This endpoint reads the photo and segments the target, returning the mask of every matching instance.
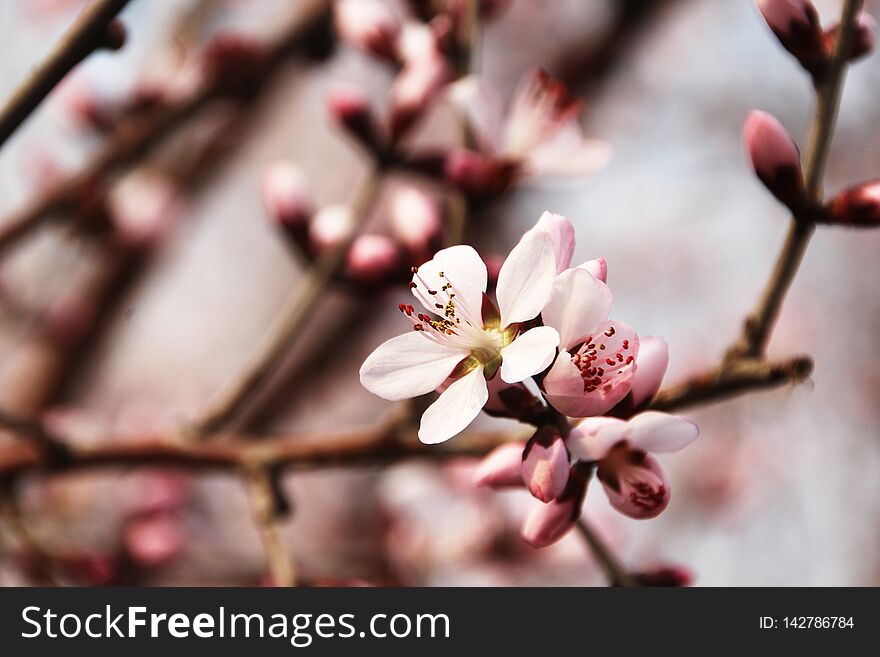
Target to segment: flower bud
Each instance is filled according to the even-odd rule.
[[[544,427],[538,430],[528,443],[522,455],[522,478],[532,495],[544,503],[548,503],[560,497],[565,490],[568,482],[570,466],[570,457],[560,434],[556,429]]]
[[[178,524],[173,518],[163,514],[158,514],[135,519],[128,524],[123,533],[123,543],[127,552],[132,560],[139,565],[147,567],[157,567],[165,564],[175,558],[183,548],[183,537]]]
[[[338,0],[335,4],[335,22],[337,30],[342,40],[366,52],[391,61],[396,61],[397,57],[396,43],[401,30],[401,23],[382,0]]]
[[[398,143],[425,113],[450,79],[452,74],[449,65],[437,49],[435,36],[430,35],[431,42],[427,43],[421,38],[406,38],[402,46],[406,63],[395,79],[390,92],[390,132],[392,142]]]
[[[307,190],[305,179],[300,168],[290,162],[281,160],[272,164],[266,169],[262,182],[262,197],[263,203],[272,220],[283,229],[295,232],[303,231],[314,211],[314,205],[310,195]]]
[[[366,285],[375,284],[389,279],[396,273],[401,271],[403,267],[400,250],[396,242],[388,236],[375,234],[364,234],[356,238],[348,252],[346,264],[346,272],[353,282]]]
[[[309,242],[315,252],[325,251],[333,248],[347,239],[354,229],[354,219],[349,207],[341,204],[336,204],[323,207],[315,214],[309,227]]]
[[[834,197],[828,205],[821,220],[825,223],[848,226],[868,228],[880,225],[880,180],[866,183],[846,190]]]
[[[333,121],[342,127],[371,151],[378,152],[381,148],[382,140],[380,136],[380,132],[368,99],[360,89],[346,86],[333,89],[329,94],[327,103],[330,116]]]
[[[856,60],[869,54],[873,51],[875,46],[877,25],[873,17],[863,11],[857,16],[854,35],[853,35],[851,48],[849,56],[850,61]],[[830,53],[833,51],[839,32],[839,23],[826,30],[824,37],[826,50]]]
[[[217,84],[221,84],[225,92],[230,95],[245,96],[252,94],[261,70],[265,63],[268,53],[265,45],[252,37],[242,34],[230,32],[217,35],[206,45],[202,58],[204,75]]]
[[[474,485],[496,488],[523,486],[523,480],[521,471],[524,451],[526,444],[520,441],[506,443],[496,448],[481,460],[474,474]]]
[[[539,504],[534,507],[526,518],[521,530],[522,538],[534,548],[541,548],[549,546],[559,540],[573,527],[580,515],[584,498],[586,494],[588,479],[574,466],[571,470],[568,485],[563,495],[548,504]]]
[[[112,190],[108,201],[117,240],[123,247],[133,249],[149,248],[159,243],[167,236],[183,209],[183,201],[176,185],[166,176],[159,174],[145,174],[128,177]]]
[[[757,176],[775,197],[794,211],[798,211],[805,202],[805,190],[798,149],[782,125],[771,114],[755,110],[748,115],[744,128],[744,135],[747,149]]]
[[[692,585],[694,578],[693,573],[688,569],[682,566],[672,565],[674,566],[662,566],[634,575],[642,586],[651,587],[686,587]]]
[[[511,166],[469,150],[457,149],[447,155],[444,168],[447,180],[465,194],[476,199],[490,198],[501,194],[509,187],[512,181],[515,168]]]
[[[421,190],[413,187],[405,187],[396,189],[392,198],[389,219],[392,233],[409,251],[414,260],[420,262],[427,260],[438,245],[442,230],[442,214],[438,203],[435,198]]]
[[[801,64],[804,68],[814,74],[819,71],[826,58],[823,32],[821,26],[817,10],[810,0],[756,0],[755,3],[771,30],[781,43]]]
[[[624,442],[613,447],[606,457],[600,460],[597,470],[597,477],[601,482],[611,505],[622,514],[635,519],[649,519],[657,516],[667,507],[670,499],[670,487],[665,474],[658,462],[651,456],[641,450],[631,449]]]

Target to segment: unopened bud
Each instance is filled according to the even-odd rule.
[[[811,0],[755,0],[756,5],[770,28],[780,42],[801,64],[805,69],[814,74],[818,72],[826,59],[824,37],[818,13]]]
[[[159,567],[169,562],[179,554],[183,547],[183,537],[177,521],[164,513],[133,519],[125,529],[123,535],[123,543],[128,554],[135,563],[145,567]]]
[[[397,40],[401,30],[401,23],[382,0],[338,0],[335,4],[335,22],[337,30],[342,40],[366,52],[391,61],[397,61]]]
[[[532,495],[544,503],[548,503],[560,497],[565,490],[568,482],[570,466],[570,457],[558,430],[544,427],[538,430],[527,444],[522,456],[522,478]]]
[[[307,189],[305,178],[301,170],[291,162],[282,160],[272,164],[267,168],[262,181],[262,199],[265,207],[272,220],[279,226],[285,230],[299,232],[303,230],[314,212],[314,205],[311,197]]]
[[[436,247],[442,231],[442,214],[439,204],[435,198],[422,190],[412,187],[401,187],[394,192],[389,213],[390,228],[393,234],[409,251],[414,260],[421,262],[427,260]]]
[[[693,573],[688,569],[682,566],[675,565],[671,566],[662,566],[634,575],[642,586],[651,587],[686,587],[692,585],[694,578]]]
[[[874,49],[876,41],[876,35],[877,25],[873,17],[863,11],[857,16],[854,34],[853,34],[849,57],[851,61],[861,58],[871,53]],[[829,28],[825,33],[826,51],[832,53],[839,34],[839,23]]]
[[[403,268],[400,250],[396,242],[388,236],[375,234],[364,234],[355,239],[347,255],[347,265],[346,272],[354,283],[367,285],[379,283],[388,280]]]
[[[374,152],[381,150],[382,139],[369,100],[361,90],[355,87],[346,86],[336,88],[331,91],[327,101],[328,109],[331,119],[347,131],[370,150]]]
[[[320,252],[331,249],[346,240],[354,229],[353,217],[349,207],[341,204],[336,204],[323,207],[315,214],[309,227],[309,240],[312,247],[316,252]]]
[[[419,55],[407,63],[395,79],[391,89],[390,130],[392,143],[400,141],[413,126],[422,118],[451,76],[449,65],[436,50],[433,54]]]
[[[470,150],[459,149],[451,152],[447,156],[445,163],[445,174],[448,181],[468,196],[478,199],[489,198],[499,195],[509,187],[513,179],[514,168]]]
[[[485,456],[479,464],[474,474],[474,481],[477,486],[483,486],[495,488],[502,488],[522,486],[523,480],[521,471],[523,454],[525,443],[518,441],[513,441],[495,448]]]
[[[526,518],[521,531],[522,536],[527,543],[535,548],[547,547],[562,538],[575,524],[581,513],[583,501],[586,494],[588,479],[576,466],[571,469],[568,485],[563,495],[548,504],[540,504],[535,506]]]
[[[794,211],[798,211],[805,202],[805,190],[798,149],[782,125],[771,115],[762,111],[751,111],[745,123],[744,134],[746,144],[751,161],[757,176],[775,197]]]
[[[880,180],[866,183],[843,191],[831,200],[822,216],[822,222],[839,225],[867,228],[880,226]]]

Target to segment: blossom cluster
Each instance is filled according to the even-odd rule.
[[[487,267],[472,246],[448,247],[414,270],[409,286],[417,304],[401,303],[398,308],[413,329],[380,345],[366,360],[360,370],[361,383],[374,394],[389,400],[402,400],[439,390],[441,396],[423,413],[418,436],[429,445],[446,441],[465,429],[482,410],[534,424],[538,429],[528,443],[504,445],[489,455],[480,467],[479,483],[494,486],[525,486],[541,503],[525,522],[524,537],[536,547],[552,543],[573,525],[579,515],[590,471],[594,468],[614,508],[633,518],[656,517],[669,503],[669,482],[649,452],[678,451],[697,438],[697,426],[675,415],[643,410],[659,388],[668,360],[666,343],[657,337],[640,340],[632,326],[608,318],[612,302],[604,259],[590,260],[572,268],[576,231],[567,218],[547,212],[522,238],[501,266],[493,300],[487,293]],[[567,418],[584,418],[572,428]]]

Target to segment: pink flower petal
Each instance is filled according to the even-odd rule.
[[[600,323],[606,320],[612,304],[612,295],[608,286],[596,279],[584,269],[570,269],[558,275],[555,279],[550,297],[542,312],[542,316],[544,323],[557,329],[560,335],[560,344],[567,350],[580,343],[594,331]]]
[[[585,461],[597,461],[604,458],[614,446],[626,439],[628,434],[628,426],[626,421],[617,418],[603,417],[591,417],[583,420],[572,430],[566,441],[569,449],[576,458]]]
[[[656,411],[647,411],[634,417],[628,421],[629,432],[628,441],[631,447],[653,453],[672,452],[679,451],[696,440],[699,435],[699,428],[693,423],[678,416]]]
[[[597,474],[612,506],[624,515],[636,519],[649,519],[657,516],[667,507],[670,499],[670,487],[665,474],[658,462],[646,453],[621,446],[613,449],[609,455],[599,463]]]
[[[474,481],[477,486],[486,486],[494,488],[522,486],[523,482],[522,472],[523,452],[527,443],[520,441],[515,441],[497,447],[484,457],[479,464],[474,474]]]
[[[556,257],[556,273],[559,274],[566,270],[570,265],[575,246],[576,240],[574,227],[569,219],[561,215],[548,212],[544,212],[534,227],[528,232],[545,232],[550,235]]]
[[[599,257],[601,258],[586,261],[577,267],[577,269],[583,269],[590,273],[594,278],[607,284],[607,263],[604,257]]]
[[[630,396],[633,407],[637,408],[651,400],[659,390],[668,365],[669,354],[667,342],[660,337],[648,336],[640,339],[639,351],[637,359],[637,371],[634,377]]]

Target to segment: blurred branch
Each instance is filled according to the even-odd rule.
[[[63,212],[76,203],[76,199],[95,181],[107,178],[124,170],[144,157],[178,129],[216,101],[227,98],[229,93],[228,81],[224,75],[206,77],[204,82],[188,95],[167,103],[137,119],[122,122],[108,138],[102,149],[80,170],[58,181],[48,191],[33,199],[24,207],[0,224],[0,254],[26,236],[53,216],[60,220],[64,217]],[[253,71],[247,82],[255,90],[264,85],[289,57],[308,50],[317,34],[326,32],[330,20],[328,0],[310,0],[301,3],[295,19],[273,40],[258,70]]]
[[[103,48],[117,49],[123,45],[124,37],[121,26],[113,26],[112,22],[130,0],[96,0],[83,10],[71,27],[66,31],[45,60],[35,68],[0,109],[0,147],[39,105],[63,77],[93,52]]]
[[[579,532],[584,539],[612,586],[627,587],[635,587],[639,586],[638,582],[629,574],[614,554],[593,530],[589,523],[581,517],[577,521],[576,526]]]
[[[280,492],[279,483],[271,471],[265,468],[247,468],[247,476],[249,487],[249,495],[256,522],[266,554],[270,573],[275,586],[284,587],[294,586],[296,581],[294,565],[281,537],[281,517],[286,512],[286,502],[279,500]]]
[[[234,419],[278,369],[312,314],[323,292],[344,266],[349,249],[372,210],[381,182],[382,166],[377,164],[363,185],[353,204],[352,212],[356,225],[346,238],[310,267],[305,279],[289,297],[276,322],[257,349],[256,354],[239,377],[233,380],[221,394],[217,401],[196,423],[194,429],[198,435],[203,436],[218,432]]]
[[[821,185],[838,111],[840,98],[858,14],[864,0],[847,0],[843,9],[836,45],[827,71],[816,83],[816,106],[805,169],[806,191],[811,203],[819,202],[822,194]],[[744,357],[762,357],[765,352],[772,330],[779,315],[782,304],[799,268],[816,226],[811,218],[794,216],[789,231],[773,272],[755,310],[746,320],[741,338],[728,354],[729,359]]]
[[[716,402],[741,394],[784,385],[802,382],[810,376],[813,368],[813,362],[809,357],[800,356],[786,360],[769,362],[759,359],[739,359],[729,365],[716,368],[693,376],[673,386],[667,387],[660,391],[650,404],[650,409],[666,411],[677,410],[683,407]]]
[[[439,446],[426,446],[419,442],[413,430],[397,419],[375,429],[336,435],[288,435],[265,438],[243,435],[205,442],[182,442],[169,436],[155,435],[123,441],[110,435],[98,445],[86,447],[70,446],[70,458],[63,462],[52,463],[39,448],[28,442],[16,442],[0,447],[0,480],[31,472],[63,472],[86,469],[156,465],[166,465],[195,470],[245,470],[249,468],[284,469],[308,469],[389,463],[409,458],[441,459],[465,456],[482,456],[495,447],[517,437],[515,432],[507,431],[468,434]]]

